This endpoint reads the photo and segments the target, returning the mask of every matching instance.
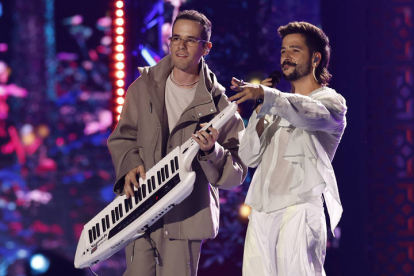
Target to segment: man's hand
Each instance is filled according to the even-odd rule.
[[[229,98],[230,101],[237,100],[236,104],[239,104],[243,102],[248,100],[252,100],[263,99],[264,97],[264,92],[260,85],[245,83],[233,77],[231,82],[232,86],[230,87],[233,91],[240,92],[235,95]]]
[[[141,166],[136,167],[128,172],[126,176],[125,177],[124,191],[125,191],[126,198],[129,198],[130,196],[134,197],[134,192],[133,185],[138,188],[139,188],[139,184],[136,177],[138,174],[141,178],[146,179],[144,166],[140,165]]]
[[[217,141],[219,134],[218,130],[215,129],[211,127],[207,128],[210,132],[210,134],[203,130],[204,131],[197,131],[196,134],[192,134],[193,139],[199,144],[200,148],[204,153],[206,155],[210,154],[214,149],[215,142]],[[200,124],[201,127],[203,127],[207,124]]]

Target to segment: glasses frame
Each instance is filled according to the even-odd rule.
[[[191,47],[195,47],[197,45],[189,45],[188,42],[189,39],[193,39],[198,43],[202,42],[206,43],[207,42],[211,42],[207,40],[196,39],[192,38],[183,38],[177,37],[171,36],[173,37],[169,37],[168,40],[170,41],[170,45],[178,45],[182,42]],[[174,38],[178,39],[178,43],[174,44],[172,40]]]

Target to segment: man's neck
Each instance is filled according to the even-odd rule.
[[[304,95],[306,96],[308,95],[315,90],[320,88],[321,86],[314,78],[312,75],[310,75],[293,82],[291,82],[292,88],[292,92],[298,94]]]
[[[180,84],[184,84],[184,85],[192,83],[198,80],[199,76],[199,74],[198,70],[192,70],[192,72],[186,72],[174,67],[172,72],[174,80]]]

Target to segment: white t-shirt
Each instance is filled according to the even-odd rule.
[[[165,91],[165,100],[166,108],[168,116],[169,129],[171,134],[173,129],[176,125],[183,112],[189,105],[193,101],[197,85],[188,89],[183,88],[179,87],[172,82],[169,75],[167,79]]]

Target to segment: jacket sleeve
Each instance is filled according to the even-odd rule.
[[[114,187],[114,192],[118,194],[123,193],[124,181],[125,175],[132,169],[140,165],[144,165],[139,155],[139,150],[136,143],[138,129],[137,124],[137,116],[136,99],[134,98],[135,86],[131,85],[126,94],[126,97],[120,119],[115,129],[108,139],[108,146],[116,172],[116,181]]]
[[[264,103],[258,115],[259,119],[266,114],[270,114],[280,116],[288,121],[297,128],[309,131],[323,131],[331,134],[342,133],[346,125],[346,120],[345,116],[347,108],[344,97],[330,89],[326,91],[322,91],[311,97],[298,94],[284,93],[276,89],[270,88],[265,86],[261,86],[264,90]]]
[[[242,119],[237,112],[219,131],[219,136],[213,152],[205,156],[197,155],[197,158],[204,172],[209,183],[216,187],[224,189],[231,189],[243,183],[247,173],[247,168],[240,158],[238,154],[239,145],[238,132],[244,130],[244,124]],[[221,100],[227,101],[224,96]]]
[[[255,111],[253,111],[247,126],[245,130],[240,132],[239,135],[240,144],[239,151],[239,155],[241,159],[248,167],[255,168],[260,164],[263,152],[264,152],[268,144],[266,139],[264,139],[266,135],[265,134],[267,127],[259,138],[256,127],[260,119]]]

